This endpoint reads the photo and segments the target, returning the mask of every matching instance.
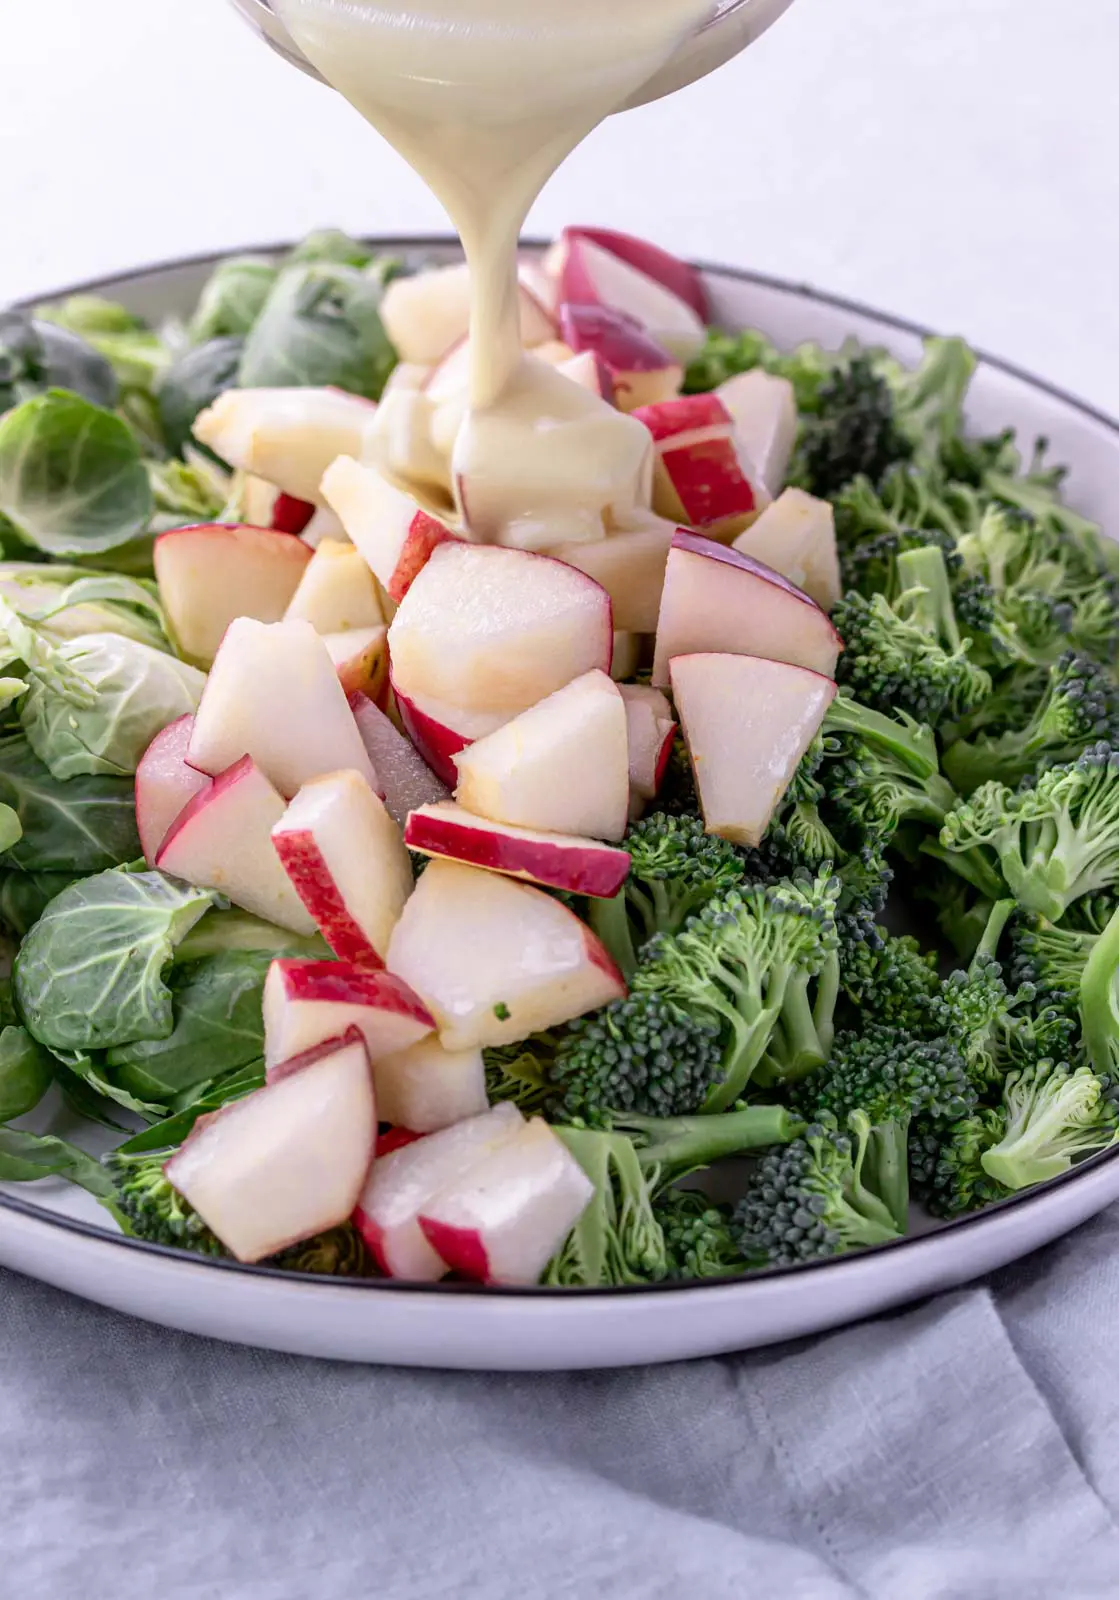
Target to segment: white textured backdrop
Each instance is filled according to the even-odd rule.
[[[1119,94],[1119,4],[1114,0],[799,0],[770,34],[721,73],[666,101],[613,120],[572,158],[541,199],[531,224],[548,232],[566,220],[612,222],[685,252],[799,278],[960,333],[1119,412],[1116,267],[1119,262]],[[258,44],[222,0],[0,0],[0,301],[153,259],[286,237],[329,222],[357,231],[418,231],[443,227],[440,211],[399,159],[329,92],[292,71]]]

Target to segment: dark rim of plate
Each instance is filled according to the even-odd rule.
[[[1119,1159],[1119,1146],[1096,1154],[1057,1178],[963,1217],[937,1224],[933,1230],[852,1254],[763,1269],[732,1277],[611,1287],[563,1288],[540,1285],[518,1288],[449,1282],[418,1284],[395,1280],[330,1277],[209,1257],[128,1237],[85,1221],[60,1214],[8,1192],[0,1192],[0,1208],[115,1248],[159,1257],[188,1269],[210,1270],[348,1292],[560,1299],[649,1295],[701,1290],[740,1290],[751,1283],[823,1271],[840,1271],[870,1257],[917,1250],[949,1234],[957,1235],[982,1225],[988,1217],[1039,1203],[1056,1190],[1076,1183],[1089,1172]],[[774,290],[874,321],[917,338],[929,337],[931,329],[852,300],[774,276],[708,262],[696,262],[703,272]],[[161,273],[213,265],[233,253],[276,255],[291,247],[285,243],[178,258],[60,288],[21,303],[28,305],[80,293],[101,292]],[[1002,359],[977,351],[980,363],[1016,379],[1071,408],[1119,436],[1119,421],[1063,390]],[[456,247],[457,241],[449,235],[375,236],[364,241],[375,248],[412,253]],[[524,239],[527,249],[545,249],[547,241]]]

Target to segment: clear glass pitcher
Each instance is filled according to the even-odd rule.
[[[682,45],[671,60],[628,103],[626,108],[655,100],[704,76],[735,56],[771,25],[791,4],[793,0],[718,0],[713,15],[691,39]],[[319,76],[292,40],[267,0],[231,0],[239,12],[265,41],[286,60],[312,76]]]

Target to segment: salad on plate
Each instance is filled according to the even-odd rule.
[[[823,1259],[905,1238],[914,1217],[955,1218],[1042,1183],[1119,1141],[1119,552],[1067,504],[1043,446],[964,430],[974,355],[960,339],[929,339],[915,371],[875,348],[777,350],[762,333],[714,327],[701,273],[652,245],[606,229],[573,228],[520,269],[520,322],[525,347],[614,418],[611,457],[588,444],[586,485],[546,484],[547,448],[462,476],[453,449],[467,408],[469,285],[465,267],[390,259],[335,231],[316,234],[281,259],[237,256],[216,267],[190,320],[157,328],[90,294],[0,316],[0,919],[11,965],[0,996],[0,1183],[63,1179],[87,1189],[126,1235],[204,1255],[322,1274],[583,1288],[719,1278]],[[503,473],[500,528],[489,513]]]

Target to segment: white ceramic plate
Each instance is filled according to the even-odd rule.
[[[402,1287],[390,1283],[322,1279],[204,1259],[126,1239],[111,1231],[100,1208],[83,1193],[56,1182],[0,1187],[0,1263],[116,1309],[187,1331],[301,1354],[360,1361],[480,1369],[558,1369],[639,1364],[701,1356],[810,1334],[966,1282],[1046,1244],[1119,1199],[1119,1149],[1095,1157],[1059,1180],[981,1212],[862,1255],[757,1273],[743,1280],[616,1290],[481,1290],[449,1285]],[[1071,465],[1070,499],[1082,512],[1103,522],[1119,497],[1119,424],[1003,363],[984,360],[972,386],[968,418],[982,432],[1013,425],[1025,440],[1046,434],[1056,459]],[[756,326],[785,346],[809,338],[835,348],[848,336],[887,346],[908,362],[919,355],[921,329],[813,291],[727,269],[708,268],[707,277],[719,320],[730,326]],[[207,258],[155,268],[81,288],[111,295],[153,320],[191,309],[214,260]],[[449,258],[456,248],[444,240],[378,240],[381,249]],[[72,1135],[60,1118],[52,1125]]]

